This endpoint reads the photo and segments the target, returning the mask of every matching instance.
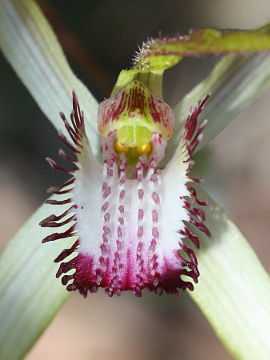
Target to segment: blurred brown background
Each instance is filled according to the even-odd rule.
[[[161,360],[204,360],[227,360],[231,359],[217,339],[204,318],[186,294],[178,298],[164,295],[160,297],[147,293],[141,300],[126,293],[119,298],[110,299],[101,292],[84,300],[77,294],[73,295],[28,356],[28,360],[62,359],[69,360],[120,360],[124,359]],[[99,101],[108,96],[119,71],[131,64],[131,58],[138,45],[149,36],[168,35],[185,32],[190,28],[208,26],[223,28],[250,28],[259,26],[270,20],[270,0],[177,0],[151,0],[147,1],[123,0],[68,0],[64,1],[42,0],[40,4],[56,31],[74,70],[83,80]],[[0,62],[1,85],[0,154],[0,193],[1,205],[0,212],[1,244],[2,248],[28,217],[46,197],[45,190],[49,185],[61,182],[61,176],[50,170],[44,160],[45,155],[55,157],[59,143],[55,131],[37,107],[2,56]],[[214,195],[250,241],[268,270],[270,270],[270,248],[268,223],[270,215],[269,159],[270,145],[269,101],[270,91],[267,91],[212,143],[210,162],[215,174],[211,179]],[[187,60],[165,76],[165,97],[172,105],[206,74],[217,59],[208,58]]]

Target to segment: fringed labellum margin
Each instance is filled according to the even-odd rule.
[[[138,81],[133,82],[117,94],[100,104],[98,119],[101,136],[100,150],[103,157],[103,165],[99,163],[93,155],[84,129],[84,115],[80,108],[77,97],[73,91],[73,108],[69,120],[61,113],[61,117],[69,134],[72,144],[61,134],[60,138],[73,153],[72,157],[67,155],[63,150],[59,150],[60,157],[68,160],[76,166],[74,170],[66,170],[48,158],[51,168],[65,171],[73,175],[64,185],[48,188],[49,193],[61,195],[61,199],[49,199],[46,203],[58,205],[71,204],[62,214],[49,216],[41,222],[41,226],[50,227],[68,226],[67,230],[53,233],[45,238],[43,242],[59,240],[74,236],[78,237],[72,247],[64,250],[54,261],[61,263],[56,277],[62,276],[62,283],[67,286],[67,290],[78,290],[84,297],[89,292],[96,292],[101,286],[109,296],[120,293],[125,290],[130,290],[137,296],[141,296],[142,289],[148,289],[160,295],[164,291],[178,295],[179,290],[193,290],[193,284],[188,278],[197,283],[199,274],[195,253],[188,245],[189,241],[199,249],[199,238],[191,233],[186,224],[191,223],[210,237],[209,231],[206,226],[204,212],[197,205],[207,205],[198,200],[192,182],[200,180],[187,176],[193,165],[192,155],[201,138],[205,122],[197,128],[197,119],[207,98],[199,104],[188,116],[180,143],[173,156],[164,169],[158,167],[165,154],[168,140],[173,128],[173,116],[169,106]]]

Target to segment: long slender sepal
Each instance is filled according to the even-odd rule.
[[[190,295],[200,308],[223,343],[236,359],[249,360],[263,360],[268,359],[270,352],[270,344],[269,340],[270,328],[270,280],[268,275],[252,249],[235,225],[231,222],[220,208],[205,194],[200,191],[199,196],[204,200],[208,201],[211,207],[206,210],[207,223],[212,235],[212,239],[202,236],[202,251],[198,254],[200,281],[194,291]]]
[[[88,90],[74,74],[70,68],[60,45],[51,27],[47,21],[36,3],[32,0],[0,0],[0,47],[9,62],[15,71],[29,91],[41,109],[57,130],[65,130],[58,115],[60,110],[68,113],[71,101],[71,91],[74,89],[85,105],[86,131],[91,142],[91,146],[94,154],[98,153],[99,139],[96,123],[97,102]]]
[[[175,129],[168,145],[168,153],[169,157],[179,142],[179,137],[180,130],[184,123],[186,118],[186,114],[193,105],[208,94],[211,95],[202,113],[201,119],[208,119],[207,126],[204,131],[204,136],[196,151],[200,150],[212,140],[231,122],[235,119],[238,114],[246,108],[264,91],[270,86],[270,54],[258,54],[248,56],[232,55],[228,55],[218,62],[210,74],[183,98],[174,108],[175,124]]]
[[[53,205],[42,205],[26,223],[9,243],[7,247],[0,257],[0,272],[1,276],[0,287],[0,359],[11,360],[22,359],[48,325],[59,309],[68,297],[69,293],[63,288],[55,278],[55,273],[57,270],[57,265],[51,262],[51,258],[57,256],[62,248],[63,244],[48,244],[45,247],[41,242],[41,238],[49,234],[49,230],[44,228],[42,229],[38,224],[46,215],[50,206],[52,211],[56,211]],[[71,238],[65,241],[66,244],[74,240]],[[61,205],[57,212],[61,212],[62,207]]]

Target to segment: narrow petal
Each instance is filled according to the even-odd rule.
[[[71,90],[74,89],[85,104],[84,108],[86,121],[86,129],[88,137],[91,141],[91,146],[94,153],[97,154],[99,147],[99,138],[96,121],[97,103],[91,94],[75,75],[70,68],[60,45],[48,22],[44,17],[37,4],[32,0],[0,0],[0,46],[4,54],[43,112],[56,128],[56,129],[65,131],[63,124],[59,119],[59,109],[67,113],[70,112]]]
[[[203,312],[221,340],[236,359],[264,360],[269,358],[270,350],[269,336],[270,332],[270,280],[268,275],[252,249],[235,225],[229,220],[221,209],[203,192],[199,191],[200,197],[212,205],[205,210],[209,226],[212,232],[212,238],[209,242],[208,237],[201,236],[202,250],[199,254],[198,258],[200,266],[201,279],[191,296]]]

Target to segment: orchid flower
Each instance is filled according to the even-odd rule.
[[[101,138],[100,151],[103,157],[103,165],[99,164],[92,154],[84,126],[84,115],[73,92],[73,109],[70,116],[72,127],[68,122],[64,114],[60,113],[74,145],[69,144],[61,134],[61,138],[73,152],[76,158],[68,157],[62,149],[58,155],[76,164],[76,171],[60,168],[52,159],[47,159],[52,168],[62,170],[75,175],[63,185],[49,188],[49,192],[58,195],[68,194],[67,198],[63,200],[48,199],[46,203],[55,205],[72,204],[59,215],[52,214],[41,222],[41,226],[58,227],[69,224],[68,230],[48,235],[42,242],[46,242],[74,236],[79,237],[69,249],[64,249],[54,262],[61,262],[57,276],[75,270],[72,274],[64,275],[61,282],[65,285],[72,280],[67,287],[68,291],[78,289],[85,296],[89,292],[96,292],[100,285],[111,296],[125,290],[132,290],[135,295],[140,296],[143,289],[147,288],[161,295],[164,289],[170,293],[178,294],[178,289],[193,290],[193,283],[181,279],[182,275],[190,277],[197,283],[199,274],[195,252],[184,243],[183,239],[188,238],[198,249],[199,245],[199,237],[190,232],[185,222],[191,223],[210,237],[210,233],[204,223],[205,218],[203,210],[194,206],[194,202],[205,205],[197,199],[195,189],[189,184],[193,181],[200,181],[187,176],[192,167],[192,155],[200,140],[204,124],[197,129],[197,118],[205,101],[200,104],[190,114],[184,128],[183,136],[172,158],[162,171],[158,166],[166,152],[167,140],[173,131],[173,113],[169,106],[152,92],[140,81],[134,80],[122,90],[100,104],[98,115]],[[65,262],[61,261],[70,256],[74,251],[78,255]],[[179,254],[179,249],[186,253],[186,258]]]
[[[49,188],[49,192],[58,195],[68,194],[66,199],[48,199],[47,203],[55,205],[72,204],[59,215],[52,214],[41,222],[41,226],[50,227],[61,227],[69,223],[68,230],[48,235],[42,242],[53,241],[74,236],[78,237],[70,249],[64,249],[54,262],[61,262],[57,276],[69,273],[61,278],[69,291],[78,289],[85,297],[88,291],[95,292],[101,287],[111,296],[125,290],[130,290],[139,297],[143,289],[148,288],[160,295],[164,290],[169,293],[178,294],[178,290],[194,289],[192,282],[182,279],[190,277],[197,284],[199,275],[197,258],[187,240],[199,249],[199,237],[189,230],[187,224],[192,224],[210,237],[210,232],[205,224],[205,215],[203,210],[195,205],[207,205],[198,199],[192,183],[201,181],[188,176],[193,166],[192,156],[201,139],[206,122],[197,127],[198,117],[208,96],[191,111],[183,128],[178,145],[169,161],[160,167],[167,151],[167,144],[173,132],[174,124],[173,110],[162,100],[162,77],[164,70],[174,65],[185,55],[205,53],[222,53],[228,51],[267,50],[270,40],[265,31],[237,32],[221,32],[210,28],[183,36],[153,40],[145,43],[137,55],[133,69],[121,72],[110,97],[99,105],[97,120],[100,137],[100,150],[103,160],[100,165],[91,152],[91,147],[85,131],[84,116],[75,93],[73,93],[73,107],[69,122],[64,114],[60,114],[73,145],[63,135],[59,136],[77,158],[70,158],[61,148],[59,155],[77,165],[75,170],[62,169],[53,159],[46,159],[52,167],[75,175],[63,185]],[[63,262],[75,252],[76,256]]]
[[[270,50],[269,26],[253,31],[233,31],[225,32],[209,29],[193,32],[185,36],[159,39],[145,43],[137,55],[133,68],[121,72],[110,97],[98,106],[93,97],[71,71],[50,26],[33,0],[0,0],[0,44],[4,54],[46,115],[61,133],[60,138],[75,155],[69,155],[61,149],[58,154],[76,166],[65,170],[52,160],[47,160],[53,168],[66,171],[73,176],[63,185],[49,188],[49,193],[57,194],[39,209],[9,244],[0,259],[1,271],[0,298],[1,316],[0,355],[4,359],[20,359],[27,352],[69,294],[54,278],[54,272],[71,291],[77,289],[84,295],[103,287],[109,296],[130,289],[137,297],[145,287],[159,294],[164,290],[175,295],[181,290],[194,290],[189,293],[206,316],[224,344],[235,357],[241,359],[266,359],[270,352],[268,337],[270,326],[269,318],[270,284],[268,276],[242,235],[212,200],[198,187],[200,179],[192,178],[193,154],[222,130],[244,106],[270,84],[270,58],[268,54],[250,55],[244,58],[239,55],[228,55],[216,66],[208,78],[187,95],[172,111],[162,96],[162,78],[164,70],[178,63],[184,55],[266,52]],[[58,270],[52,260],[62,263]],[[50,229],[56,227],[64,230],[55,232]]]

